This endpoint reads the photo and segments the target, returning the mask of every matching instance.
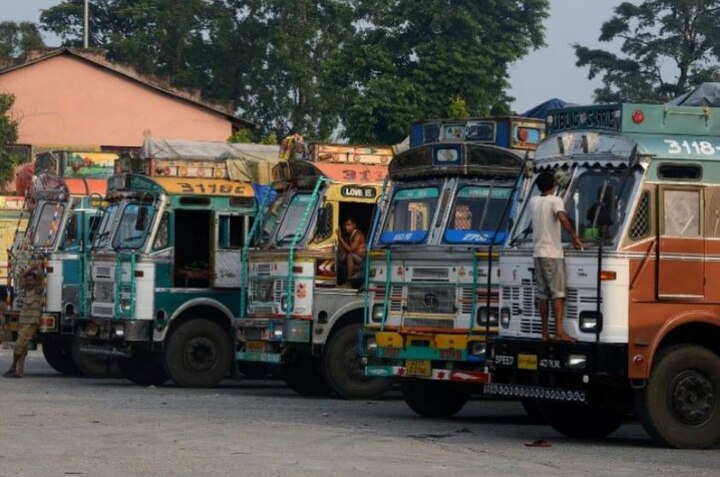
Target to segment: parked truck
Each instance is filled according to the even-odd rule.
[[[556,175],[557,195],[564,200],[566,213],[584,244],[584,250],[569,249],[569,237],[563,233],[567,287],[564,308],[564,330],[575,342],[554,341],[554,318],[550,319],[551,341],[543,341],[541,320],[536,299],[530,212],[524,206],[511,234],[510,245],[500,257],[500,331],[493,347],[493,374],[485,392],[501,396],[536,400],[549,425],[568,437],[597,438],[613,433],[633,410],[649,434],[660,444],[680,448],[708,448],[720,443],[720,291],[717,285],[720,229],[720,109],[712,107],[635,104],[626,103],[574,107],[550,112],[546,120],[548,136],[538,147],[534,165],[536,172],[548,171]]]
[[[437,417],[451,415],[462,409],[472,391],[480,392],[488,377],[485,363],[488,337],[497,333],[498,321],[497,281],[497,254],[507,238],[509,219],[525,194],[528,175],[526,164],[543,135],[543,120],[517,117],[461,120],[430,120],[413,123],[410,136],[410,149],[397,155],[389,167],[389,174],[392,184],[382,205],[378,230],[370,245],[365,329],[361,339],[363,353],[368,361],[365,372],[370,377],[398,378],[405,402],[419,415]]]
[[[106,187],[106,180],[112,173],[118,154],[109,152],[54,150],[38,153],[34,162],[28,165],[33,172],[25,175],[19,190],[26,196],[24,215],[30,219],[27,231],[19,228],[9,252],[9,281],[8,306],[5,319],[13,328],[21,307],[24,294],[19,276],[29,265],[40,264],[44,273],[45,304],[37,338],[47,362],[56,370],[64,374],[82,373],[88,376],[102,376],[107,374],[108,366],[104,360],[86,359],[79,354],[74,338],[77,315],[85,298],[81,285],[86,278],[86,269],[93,228],[97,223]]]
[[[347,219],[352,219],[359,231],[366,236],[370,234],[375,210],[393,153],[390,147],[313,144],[307,159],[287,161],[278,165],[274,170],[278,197],[256,223],[257,245],[248,252],[245,267],[247,275],[247,302],[235,323],[240,346],[237,357],[241,366],[260,363],[280,368],[287,384],[300,394],[325,394],[334,391],[344,398],[367,398],[381,395],[392,384],[385,380],[365,377],[358,350],[358,335],[362,326],[364,299],[361,291],[362,279],[348,276],[343,248],[338,245],[338,232]]]
[[[267,164],[268,158],[277,158],[278,148],[274,146],[162,141],[151,141],[143,145],[143,158],[126,162],[108,182],[108,203],[95,236],[89,265],[88,306],[81,328],[84,353],[115,356],[128,379],[141,384],[156,384],[171,379],[179,385],[189,387],[209,387],[215,385],[231,373],[234,355],[232,318],[238,315],[242,294],[240,256],[257,211],[252,177]]]

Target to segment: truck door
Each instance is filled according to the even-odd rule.
[[[658,300],[675,300],[702,299],[704,295],[705,253],[705,241],[703,235],[703,217],[704,189],[700,187],[663,186],[659,187],[659,209],[660,217],[658,257]]]
[[[213,259],[213,286],[217,288],[241,288],[241,260],[242,248],[245,242],[250,226],[250,218],[246,215],[226,213],[219,213],[216,217],[216,228]]]

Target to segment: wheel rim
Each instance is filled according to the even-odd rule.
[[[716,395],[713,388],[712,382],[703,374],[695,370],[687,370],[677,375],[673,380],[669,389],[669,396],[671,408],[679,420],[686,425],[698,425],[703,423],[710,419],[714,412],[716,407]]]
[[[193,371],[205,371],[213,367],[217,359],[217,351],[216,344],[212,340],[205,337],[196,337],[189,340],[186,346],[185,361],[189,369]]]

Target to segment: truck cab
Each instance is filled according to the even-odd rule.
[[[316,144],[311,147],[309,158],[281,163],[275,170],[277,197],[257,225],[257,245],[247,254],[247,301],[243,315],[236,320],[239,349],[237,356],[241,369],[260,363],[282,369],[284,378],[290,387],[302,394],[321,394],[333,391],[346,398],[372,397],[381,394],[389,385],[380,380],[365,377],[358,357],[357,340],[363,317],[364,297],[361,291],[362,277],[347,276],[347,258],[337,236],[343,224],[350,218],[367,242],[371,231],[375,209],[383,191],[382,185],[393,153],[389,147]],[[365,269],[360,262],[356,269],[361,272]]]
[[[101,363],[86,363],[81,361],[74,342],[76,319],[86,297],[82,293],[92,234],[100,216],[106,184],[105,175],[112,172],[112,166],[108,167],[118,156],[113,153],[83,153],[63,151],[55,151],[39,154],[36,163],[36,173],[27,192],[26,210],[29,215],[29,222],[26,231],[19,230],[9,252],[10,276],[9,310],[6,316],[8,321],[15,322],[20,310],[24,294],[19,276],[28,266],[41,263],[44,276],[45,308],[39,324],[38,339],[47,362],[57,371],[64,374],[85,374],[89,376],[104,375],[108,369]],[[99,165],[90,173],[82,168],[76,168],[75,177],[65,177],[55,174],[56,168],[46,164],[53,158],[82,157],[87,157],[82,163],[85,168],[87,163]]]
[[[392,184],[382,205],[378,229],[370,246],[367,294],[367,313],[361,345],[367,361],[366,372],[368,376],[398,379],[406,402],[415,412],[425,416],[449,416],[460,410],[473,390],[480,392],[488,377],[485,364],[488,338],[497,333],[498,323],[497,276],[497,253],[506,241],[511,220],[525,193],[527,180],[526,162],[544,133],[542,121],[526,118],[482,118],[467,120],[432,120],[413,123],[410,149],[397,155],[389,167],[389,174]]]
[[[231,319],[238,315],[242,297],[241,255],[257,210],[253,185],[243,172],[253,160],[240,154],[242,147],[223,143],[216,148],[188,144],[188,156],[181,157],[156,155],[139,161],[129,161],[130,168],[142,168],[113,176],[108,182],[108,203],[94,239],[89,269],[88,304],[87,317],[82,326],[84,353],[118,357],[120,366],[128,379],[140,384],[158,384],[170,379],[184,387],[212,387],[227,377],[233,368],[234,345]],[[225,151],[218,157],[197,157],[203,151],[214,155],[218,147]],[[166,148],[171,154],[178,155],[182,144]],[[276,158],[278,147],[249,145],[256,148],[270,148]]]
[[[720,155],[720,110],[716,108],[625,103],[574,107],[549,112],[546,122],[549,137],[538,146],[534,170],[554,173],[557,195],[563,199],[567,215],[584,244],[583,250],[570,250],[567,234],[563,233],[567,286],[564,304],[564,330],[574,341],[556,341],[554,316],[549,316],[550,341],[543,341],[541,318],[536,297],[530,213],[526,205],[519,213],[508,246],[500,257],[500,330],[493,346],[493,381],[485,386],[488,394],[533,400],[552,427],[569,437],[598,438],[614,432],[633,409],[648,433],[660,444],[682,448],[706,448],[720,443],[720,320],[719,295],[713,283],[719,269],[716,264],[720,187],[717,175]]]

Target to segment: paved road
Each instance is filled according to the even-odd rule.
[[[35,351],[28,363],[26,379],[0,379],[0,476],[166,476],[236,475],[241,476],[463,476],[502,475],[561,476],[670,475],[716,476],[720,474],[720,451],[679,451],[655,448],[637,423],[628,423],[606,440],[586,442],[568,440],[547,427],[532,424],[517,403],[498,401],[473,401],[456,418],[444,420],[429,420],[416,417],[394,393],[382,401],[349,401],[301,398],[278,383],[266,381],[228,382],[215,390],[196,390],[171,387],[139,387],[121,380],[93,380],[63,377],[53,372]],[[523,445],[538,438],[549,441],[551,448],[533,448]],[[4,370],[10,363],[9,351],[0,349],[0,367]]]

